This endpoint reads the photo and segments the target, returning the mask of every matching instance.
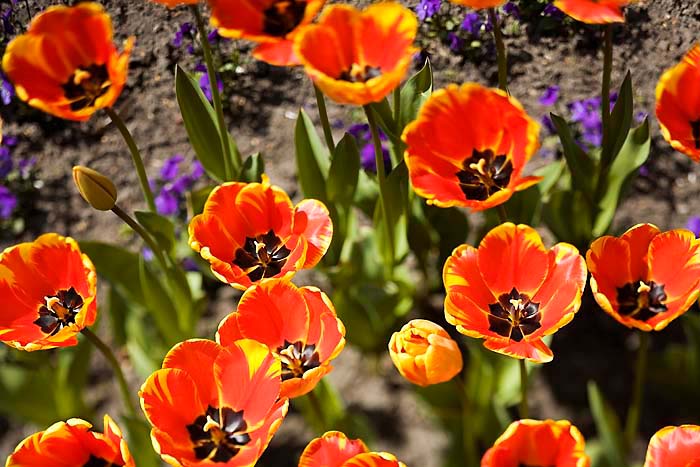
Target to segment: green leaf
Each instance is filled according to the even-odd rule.
[[[367,106],[373,113],[376,118],[377,124],[386,135],[392,140],[396,140],[401,136],[396,134],[396,123],[394,120],[391,107],[386,97],[383,100],[377,103],[372,103]]]
[[[173,250],[176,240],[175,235],[175,227],[171,220],[156,213],[148,211],[135,211],[134,214],[137,220],[155,240],[157,244],[161,246],[165,251],[170,252]]]
[[[617,415],[612,408],[607,402],[594,381],[589,381],[588,386],[588,394],[589,404],[599,436],[604,447],[604,453],[610,464],[614,466],[622,466],[626,465],[625,461],[624,448],[621,426]]]
[[[98,274],[115,286],[118,287],[120,292],[128,299],[145,306],[146,302],[139,278],[139,260],[140,256],[124,249],[110,244],[90,241],[81,241],[80,244],[81,251],[89,256],[97,270]]]
[[[165,289],[158,278],[151,272],[146,261],[142,257],[139,260],[139,276],[144,295],[146,302],[146,307],[149,313],[153,318],[160,331],[165,339],[166,343],[172,345],[182,339],[178,327],[178,320],[175,307]]]
[[[226,181],[223,150],[215,112],[208,100],[204,95],[195,79],[177,65],[176,67],[175,80],[176,96],[185,127],[191,144],[200,162],[209,175],[214,179],[220,182]],[[235,142],[228,134],[228,142],[233,152],[238,152]]]
[[[545,222],[555,236],[557,240],[570,242],[582,251],[586,251],[588,245],[592,238],[592,221],[589,207],[581,192],[566,190],[556,190],[550,194],[549,200],[544,206],[542,214]]]
[[[602,151],[602,160],[610,162],[615,160],[626,141],[633,121],[633,92],[630,72],[628,72],[618,94],[618,97],[610,117],[609,140]]]
[[[188,199],[189,206],[193,214],[196,215],[202,213],[206,201],[213,190],[216,186],[207,186],[197,190],[189,192]]]
[[[596,237],[604,235],[609,229],[623,193],[640,168],[648,159],[651,143],[649,122],[647,118],[644,123],[630,133],[608,171],[606,179],[606,187],[603,197],[599,202],[599,212],[594,224],[593,235]]]
[[[108,291],[107,300],[108,320],[109,318],[110,328],[114,342],[118,345],[125,345],[127,336],[126,335],[126,321],[129,310],[129,304],[126,298],[118,291],[117,287],[111,286]]]
[[[144,420],[126,417],[122,419],[126,429],[126,436],[131,454],[134,458],[135,464],[141,467],[160,467],[162,464],[159,457],[153,449],[151,442],[151,438],[150,434],[151,428]]]
[[[300,109],[295,129],[295,142],[297,169],[297,174],[304,196],[326,202],[326,179],[329,173],[330,163],[327,151],[321,141],[311,120],[303,109]]]
[[[583,193],[589,199],[593,199],[595,177],[592,175],[596,173],[596,167],[593,161],[581,148],[575,141],[567,123],[563,118],[551,113],[550,116],[559,136],[566,161],[572,176],[574,186]]]
[[[432,93],[433,83],[432,68],[429,59],[426,59],[424,66],[404,84],[401,90],[400,123],[402,129],[409,123],[415,119],[421,106],[430,95]]]
[[[330,168],[327,183],[327,197],[329,202],[339,204],[346,207],[350,205],[354,197],[358,182],[361,165],[359,153],[355,139],[352,135],[346,133],[336,146]]]
[[[393,227],[394,262],[401,262],[409,252],[407,233],[408,223],[407,207],[408,201],[408,169],[403,159],[387,177],[384,204],[386,211],[386,219],[383,214],[381,200],[377,200],[374,216],[374,224],[377,235],[377,246],[380,254],[388,249],[386,233],[386,227],[387,223]]]
[[[240,173],[237,180],[250,183],[256,182],[258,183],[262,181],[262,176],[265,170],[265,166],[262,154],[258,152],[249,156],[244,162]]]

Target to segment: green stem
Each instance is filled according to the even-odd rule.
[[[372,136],[375,150],[375,160],[380,196],[380,204],[384,220],[385,233],[387,240],[388,251],[384,251],[384,259],[386,276],[389,278],[393,275],[393,265],[395,252],[394,241],[394,229],[393,225],[388,218],[388,211],[386,202],[387,196],[386,179],[383,153],[377,125],[375,118],[370,107],[367,104],[364,108]]]
[[[126,408],[129,418],[136,418],[136,409],[131,397],[130,391],[122,370],[115,356],[109,347],[95,334],[87,327],[81,330],[81,332],[103,355],[105,357],[115,373]]]
[[[605,148],[609,139],[610,111],[610,97],[613,51],[613,43],[612,39],[613,33],[613,24],[608,24],[604,30],[604,61],[603,65],[602,92],[601,116],[603,124],[603,147]],[[610,163],[607,159],[603,165]]]
[[[625,438],[627,450],[629,451],[637,437],[645,382],[648,357],[648,351],[650,338],[649,332],[639,331],[640,337],[640,344],[637,355],[634,384],[630,408],[629,407],[625,428]]]
[[[325,431],[328,427],[322,404],[316,394],[315,389],[310,392],[307,395],[313,410],[323,428],[322,431]]]
[[[129,149],[140,183],[143,194],[150,211],[156,212],[154,200],[148,181],[142,157],[132,136],[121,117],[111,108],[107,107],[105,110],[111,120],[119,130]]]
[[[471,465],[477,458],[476,446],[474,442],[473,429],[474,423],[472,411],[470,405],[467,385],[460,373],[454,379],[460,398],[462,412],[461,416],[462,422],[462,438],[464,461],[464,465]]]
[[[493,33],[497,52],[498,72],[498,76],[499,88],[508,93],[507,72],[507,54],[503,38],[499,19],[495,8],[489,8],[488,12],[490,20],[493,26]]]
[[[501,223],[504,223],[508,221],[508,217],[506,208],[504,204],[500,204],[497,208],[498,216],[499,214],[499,219]]]
[[[201,45],[206,65],[215,112],[217,116],[217,120],[224,157],[224,168],[227,181],[232,181],[234,178],[234,170],[237,171],[243,166],[238,151],[232,151],[229,141],[229,136],[225,121],[221,99],[218,88],[215,68],[211,50],[208,40],[206,27],[200,11],[198,5],[194,4],[189,6],[195,18]]]
[[[393,116],[395,124],[394,132],[396,137],[391,139],[392,145],[392,151],[390,152],[392,164],[394,167],[402,160],[404,148],[401,139],[403,128],[401,124],[401,88],[399,85],[393,92]]]
[[[335,150],[335,144],[333,138],[331,127],[326,108],[325,98],[321,90],[314,83],[313,85],[320,119],[322,126],[325,139],[330,155],[332,156]]]
[[[152,238],[148,232],[135,220],[131,217],[116,204],[111,210],[119,217],[141,237],[154,254],[165,273],[168,273],[169,269],[165,259],[159,246]]]
[[[519,409],[521,419],[529,418],[528,397],[528,377],[527,373],[526,362],[523,358],[519,360],[520,368],[521,397]]]

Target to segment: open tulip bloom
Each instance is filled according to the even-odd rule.
[[[281,365],[265,345],[251,340],[239,340],[225,348],[212,341],[200,339],[191,339],[176,345],[165,357],[162,369],[158,370],[147,379],[139,393],[143,410],[148,420],[153,426],[151,434],[154,448],[166,462],[177,467],[211,466],[232,467],[252,467],[265,449],[287,413],[288,399],[279,399],[281,383]]]
[[[337,316],[328,296],[315,287],[297,287],[289,281],[273,279],[263,281],[247,290],[241,298],[236,312],[232,313],[221,322],[217,334],[217,340],[223,347],[244,338],[253,339],[268,346],[281,363],[281,397],[294,398],[310,392],[325,374],[332,370],[331,362],[345,346],[345,328]]]
[[[681,229],[663,232],[652,224],[641,224],[631,228],[620,237],[605,236],[593,242],[587,254],[587,261],[591,276],[590,284],[595,298],[601,308],[625,326],[637,328],[643,331],[662,330],[674,319],[686,311],[697,299],[700,292],[700,242],[691,231]]]
[[[361,12],[351,5],[332,5],[324,10],[317,23],[307,26],[296,36],[294,49],[306,72],[323,93],[338,103],[345,104],[363,105],[380,101],[399,85],[407,72],[416,49],[413,45],[418,26],[417,20],[413,12],[395,2],[381,2],[371,5]]]
[[[689,156],[696,162],[700,162],[700,91],[700,44],[693,47],[683,58],[681,62],[668,70],[663,74],[656,88],[656,112],[662,134],[673,148]]]
[[[22,243],[6,249],[0,256],[0,331],[0,341],[18,349],[30,351],[77,345],[77,332],[94,323],[97,314],[96,297],[96,274],[93,264],[87,256],[81,253],[77,243],[72,239],[51,233],[40,236],[33,242]]]
[[[500,90],[486,88],[476,83],[468,83],[461,86],[451,85],[432,94],[421,108],[416,119],[405,128],[402,138],[406,144],[405,159],[412,185],[417,194],[427,199],[429,203],[442,207],[463,206],[478,212],[504,203],[517,191],[524,190],[540,181],[541,177],[523,177],[522,172],[525,165],[538,148],[539,124],[531,119],[516,100]]]
[[[512,423],[508,428],[496,441],[494,445],[484,455],[481,462],[481,467],[551,466],[565,467],[588,467],[591,459],[584,453],[585,441],[579,430],[568,421],[564,420],[558,421],[548,420],[544,421],[525,419]]]
[[[404,463],[400,462],[392,454],[381,452],[370,452],[366,445],[359,439],[351,440],[343,433],[336,431],[329,431],[322,436],[311,441],[304,450],[299,461],[299,467],[406,467]]]
[[[573,18],[579,21],[590,24],[602,24],[624,22],[624,15],[622,11],[623,7],[633,2],[635,0],[554,0],[554,6]]]
[[[71,7],[63,6],[52,6],[34,18],[26,33],[18,36],[9,43],[2,60],[2,70],[14,84],[17,96],[32,106],[58,117],[71,120],[87,120],[98,109],[112,106],[120,94],[126,82],[129,56],[133,45],[133,39],[126,40],[123,53],[118,52],[113,42],[111,20],[98,3],[84,2]]]
[[[109,416],[104,415],[104,434],[92,430],[92,425],[85,421],[73,418],[65,422],[57,422],[44,431],[33,434],[20,443],[12,454],[7,459],[6,467],[58,467],[73,466],[96,467],[135,467],[135,463],[119,428]]]
[[[697,467],[700,463],[700,426],[694,425],[684,425],[680,426],[668,426],[658,431],[651,439],[648,446],[644,467]]]
[[[579,308],[587,276],[585,263],[576,248],[569,244],[559,243],[550,249],[546,249],[538,233],[529,226],[505,223],[490,231],[476,248],[466,244],[458,247],[446,261],[443,271],[443,279],[447,294],[445,302],[445,316],[448,322],[456,326],[458,331],[468,336],[485,339],[484,347],[509,356],[541,363],[551,361],[554,355],[542,339],[571,321]]]
[[[217,278],[237,288],[244,290],[262,278],[283,277],[290,278],[297,270],[313,267],[320,261],[330,245],[333,229],[328,210],[322,202],[311,199],[306,199],[293,206],[289,197],[283,190],[270,184],[265,176],[262,183],[244,183],[238,182],[224,183],[213,190],[206,201],[203,213],[194,217],[189,226],[189,242],[192,248],[211,264],[211,270]]]
[[[293,0],[289,1],[267,0],[260,2],[254,2],[235,0],[208,0],[212,10],[211,23],[222,37],[249,39],[260,44],[253,50],[253,56],[258,59],[277,66],[297,65],[300,63],[293,50],[294,37],[307,25],[311,22],[324,4],[326,0]]]

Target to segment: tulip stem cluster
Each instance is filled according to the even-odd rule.
[[[122,370],[114,354],[108,346],[94,333],[88,328],[88,327],[84,327],[81,332],[103,355],[107,360],[116,375],[122,396],[129,418],[135,419],[137,415],[136,409],[131,397],[131,393]]]
[[[106,107],[105,110],[111,120],[119,130],[129,149],[133,163],[136,169],[139,180],[144,197],[150,211],[156,212],[154,200],[148,181],[142,157],[134,139],[121,117],[110,107]]]
[[[335,152],[335,145],[327,112],[325,98],[321,90],[315,84],[313,85],[321,124],[323,129],[324,136],[326,144],[331,155]]]
[[[224,166],[226,181],[230,181],[234,180],[234,172],[239,170],[242,166],[242,162],[237,151],[232,151],[229,141],[229,136],[224,117],[222,104],[217,82],[217,75],[213,60],[212,53],[208,40],[205,24],[198,6],[195,4],[190,6],[192,12],[195,18],[199,35],[200,42],[204,57],[215,111],[223,150]]]
[[[519,409],[520,418],[525,419],[529,418],[528,395],[528,379],[526,363],[525,359],[520,359],[519,362],[520,373],[521,395],[521,399]]]
[[[118,206],[115,204],[111,210],[140,236],[151,250],[157,259],[163,270],[167,272],[168,270],[167,264],[161,250],[157,244],[148,233],[141,225]]]
[[[635,377],[631,403],[628,412],[625,428],[625,443],[627,451],[630,451],[637,436],[642,407],[642,403],[648,358],[648,352],[650,337],[650,333],[642,331],[638,333],[640,339],[635,372]]]
[[[394,229],[391,221],[388,217],[387,200],[386,175],[382,146],[375,117],[371,108],[366,104],[364,108],[372,136],[375,150],[375,161],[377,173],[377,178],[380,194],[380,201],[384,222],[384,227],[387,244],[387,248],[384,252],[384,259],[385,269],[388,277],[392,276],[394,257],[395,253],[394,238]]]
[[[507,72],[507,54],[502,34],[500,22],[498,15],[495,8],[489,8],[488,13],[493,27],[493,31],[497,54],[498,70],[498,78],[499,88],[508,93]]]

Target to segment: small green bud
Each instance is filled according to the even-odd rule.
[[[73,179],[83,199],[97,210],[106,211],[110,210],[115,206],[117,198],[117,189],[111,180],[104,175],[92,169],[82,166],[73,166]]]

